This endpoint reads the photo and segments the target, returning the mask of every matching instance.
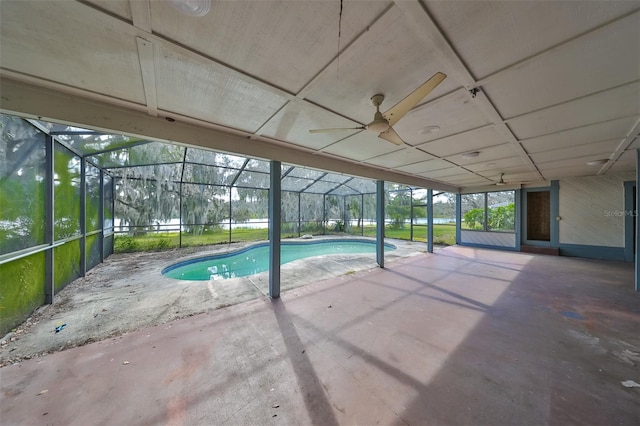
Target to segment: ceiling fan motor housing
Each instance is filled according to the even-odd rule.
[[[378,133],[385,131],[389,128],[389,123],[387,119],[383,117],[382,113],[378,111],[374,115],[374,120],[366,126],[367,130]]]
[[[389,127],[389,123],[387,119],[383,116],[379,109],[379,105],[380,106],[384,100],[384,95],[380,94],[377,94],[371,97],[371,101],[376,108],[376,112],[374,116],[374,120],[366,126],[367,130],[372,132],[379,133],[386,131]]]

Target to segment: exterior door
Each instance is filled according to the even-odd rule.
[[[524,239],[527,244],[542,245],[550,244],[551,235],[550,200],[550,191],[532,191],[525,193],[526,197],[525,201],[526,207],[525,211],[524,230]]]

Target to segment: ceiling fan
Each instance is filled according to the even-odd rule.
[[[532,182],[524,181],[519,181],[515,182],[513,181],[505,182],[504,177],[505,173],[500,173],[500,180],[493,185],[499,186],[512,185],[518,185],[531,183]]]
[[[378,94],[371,97],[371,101],[376,108],[376,111],[372,122],[363,126],[352,128],[341,128],[319,129],[309,130],[310,133],[323,133],[336,132],[350,130],[366,130],[378,134],[378,137],[384,139],[397,145],[402,145],[404,142],[392,127],[445,79],[447,76],[439,71],[424,83],[390,109],[383,113],[380,112],[380,106],[384,99],[384,95]]]

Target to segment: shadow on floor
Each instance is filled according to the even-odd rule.
[[[284,302],[279,298],[275,299],[271,299],[271,304],[286,347],[287,355],[292,367],[309,416],[314,425],[323,426],[336,426],[339,424],[336,418],[326,393],[322,385],[306,352],[305,347],[299,336],[287,310]]]

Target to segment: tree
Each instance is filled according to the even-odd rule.
[[[476,230],[480,230],[484,229],[484,208],[475,208],[467,211],[464,215],[464,222],[467,228]]]
[[[491,230],[508,230],[510,231],[515,229],[515,204],[513,203],[507,204],[509,205],[490,208],[488,210],[488,228]]]
[[[159,222],[165,222],[179,216],[179,205],[180,185],[175,179],[167,165],[155,165],[153,166],[146,166],[118,169],[119,178],[116,182],[116,189],[115,216],[120,219],[122,223],[133,227],[136,233],[144,232],[145,229],[153,226]],[[183,197],[183,203],[189,204],[188,197]]]
[[[484,208],[475,208],[467,211],[464,215],[464,220],[467,228],[477,230],[491,230],[510,231],[514,230],[515,224],[515,203],[511,203],[505,206],[500,206],[488,208],[487,213],[487,225],[485,228],[485,212]]]
[[[390,199],[387,205],[387,214],[393,221],[393,226],[402,228],[407,219],[411,217],[412,200],[410,191],[399,191],[390,195]]]
[[[434,199],[439,199],[439,202],[434,202],[434,218],[445,218],[454,219],[456,216],[456,194],[452,193],[445,193],[438,196],[434,197]]]
[[[232,211],[233,218],[236,222],[241,221],[236,214],[237,210],[247,210],[249,217],[245,220],[252,219],[264,219],[268,218],[268,190],[259,188],[236,188],[238,196],[238,200],[233,202]]]
[[[362,224],[362,219],[361,215],[362,207],[360,201],[361,201],[360,196],[351,196],[348,204],[349,218],[357,218],[357,228],[360,228]]]
[[[484,209],[485,203],[485,197],[486,193],[474,193],[470,194],[463,194],[461,197],[461,205],[462,211],[466,211],[471,209],[478,208]]]

